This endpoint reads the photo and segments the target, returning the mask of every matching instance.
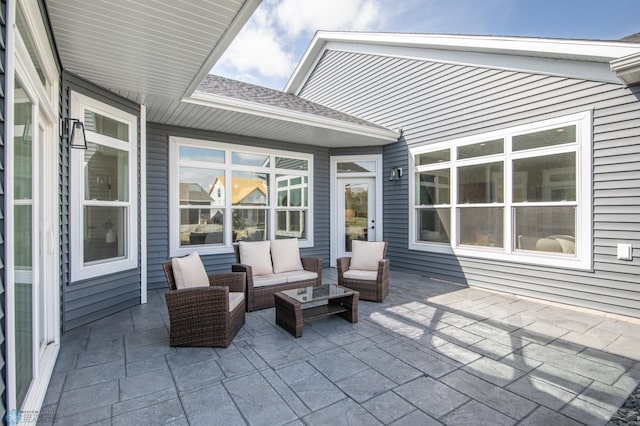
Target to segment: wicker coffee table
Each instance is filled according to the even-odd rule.
[[[277,292],[274,295],[276,314],[276,323],[296,337],[301,337],[302,333],[304,320],[333,315],[338,315],[355,324],[358,320],[357,308],[359,297],[359,292],[338,285],[330,284],[331,285],[314,286]],[[310,304],[314,306],[302,307]]]

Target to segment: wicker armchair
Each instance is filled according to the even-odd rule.
[[[389,291],[389,260],[384,258],[388,243],[384,242],[381,259],[377,261],[377,270],[358,270],[350,269],[352,258],[350,257],[337,258],[338,285],[344,286],[353,290],[357,290],[360,294],[360,299],[378,302],[383,302]],[[358,246],[354,240],[353,252],[355,257],[359,243],[368,244],[364,242],[357,241]]]
[[[170,290],[165,294],[170,320],[170,346],[227,347],[245,322],[245,302],[239,303],[233,310],[229,310],[230,303],[229,292],[236,292],[244,293],[245,279],[245,273],[226,273],[209,275],[209,287],[177,289],[173,271],[172,261],[163,264],[163,268]]]

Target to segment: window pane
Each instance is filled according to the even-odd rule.
[[[224,209],[194,208],[182,208],[180,211],[180,246],[200,245],[223,244],[224,240]]]
[[[179,159],[182,160],[196,161],[212,163],[225,163],[225,152],[221,150],[210,149],[185,146],[181,146],[179,149]]]
[[[23,200],[32,198],[32,176],[33,172],[32,167],[33,157],[32,129],[32,105],[25,91],[17,79],[15,81],[14,122],[14,198]]]
[[[469,207],[459,209],[460,233],[460,245],[471,245],[489,247],[503,247],[503,232],[504,228],[503,223],[504,208],[500,207],[487,207],[475,208]]]
[[[570,254],[575,254],[576,216],[576,208],[572,206],[552,207],[528,207],[514,207],[515,228],[516,232],[514,246],[519,250],[524,250],[550,252]]]
[[[237,165],[243,165],[261,167],[269,167],[270,159],[269,155],[255,154],[236,152],[232,152],[232,164]]]
[[[266,231],[267,215],[267,209],[233,209],[232,214],[233,242],[244,240],[245,241],[256,241],[267,240],[268,238]]]
[[[425,205],[450,204],[450,169],[426,172],[421,172],[416,174],[416,205]]]
[[[291,170],[304,170],[304,171],[308,170],[308,161],[306,160],[297,159],[284,157],[276,157],[275,162],[276,160],[276,168],[288,169]]]
[[[514,177],[514,189],[513,198],[514,202],[532,201],[576,201],[576,152],[567,153],[531,158],[522,159],[513,161]]]
[[[84,206],[84,263],[105,260],[125,256],[126,217],[127,207]]]
[[[337,162],[337,173],[355,173],[376,172],[376,161],[355,161],[353,162]]]
[[[40,59],[37,52],[37,48],[31,33],[22,9],[18,2],[16,9],[16,26],[27,49],[30,59],[34,66],[39,79],[43,86],[46,86],[46,79]]]
[[[451,216],[449,208],[428,208],[424,209],[416,209],[417,225],[417,241],[450,243],[450,230]]]
[[[562,127],[512,137],[512,150],[515,151],[551,146],[576,142],[576,126],[574,125]]]
[[[306,239],[306,211],[295,210],[295,211],[280,210],[276,212],[276,239],[293,238]]]
[[[225,172],[221,169],[208,169],[196,167],[179,167],[179,189],[180,205],[207,205],[224,206],[225,202]]]
[[[89,110],[85,110],[84,115],[84,126],[86,131],[91,131],[106,136],[118,139],[127,142],[129,141],[129,124],[115,120],[95,112]]]
[[[268,189],[269,175],[265,173],[256,173],[250,172],[234,171],[232,181],[232,205],[257,206],[264,206],[268,205]]]
[[[459,147],[457,149],[457,159],[464,159],[473,158],[495,154],[504,153],[504,139],[498,139]]]
[[[415,162],[416,166],[432,164],[441,162],[450,161],[450,149],[446,149],[438,151],[426,153],[416,155]]]
[[[307,199],[308,190],[307,177],[283,175],[277,175],[276,179],[277,185],[277,206],[282,207],[290,206],[297,207],[306,207],[308,204]]]
[[[129,201],[128,186],[129,182],[128,178],[128,165],[129,153],[125,151],[88,142],[87,148],[84,153],[85,169],[85,200],[122,201]]]
[[[503,162],[496,162],[487,164],[471,166],[467,166],[458,168],[458,203],[484,203],[503,202],[504,198],[502,189],[503,169]]]

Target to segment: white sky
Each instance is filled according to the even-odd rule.
[[[316,30],[324,30],[466,34],[599,39],[614,40],[640,31],[640,0],[617,0],[613,2],[602,0],[264,0],[215,67],[211,73],[234,79],[277,89],[283,88],[309,44]]]

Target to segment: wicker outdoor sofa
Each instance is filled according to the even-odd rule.
[[[242,242],[233,245],[237,263],[232,265],[232,272],[246,272],[246,311],[251,311],[269,308],[275,306],[274,295],[278,291],[322,285],[322,259],[314,257],[300,257],[297,239],[284,239],[279,240],[252,242]],[[242,257],[241,252],[241,246],[247,252],[259,250],[261,254]],[[283,262],[287,264],[283,266]]]

